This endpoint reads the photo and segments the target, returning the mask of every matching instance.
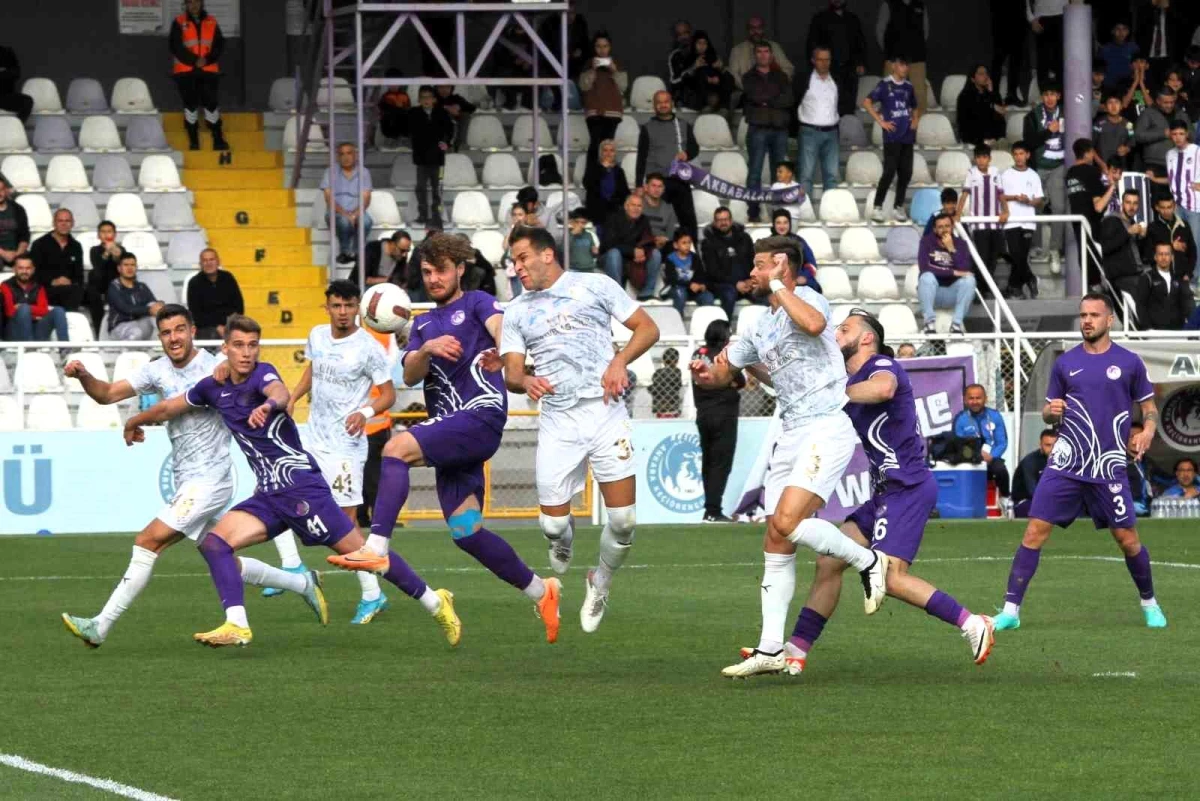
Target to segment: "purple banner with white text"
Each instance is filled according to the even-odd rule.
[[[669,175],[688,183],[695,189],[700,189],[718,197],[754,203],[785,205],[802,205],[805,200],[805,192],[799,185],[777,190],[767,188],[759,189],[752,189],[721,179],[705,169],[689,162],[674,161],[671,166]]]

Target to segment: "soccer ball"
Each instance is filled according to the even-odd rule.
[[[411,300],[405,290],[391,283],[382,283],[368,288],[361,298],[360,315],[365,326],[380,333],[406,333],[410,325],[411,313]]]

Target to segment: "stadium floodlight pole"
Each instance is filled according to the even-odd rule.
[[[1064,150],[1069,159],[1075,140],[1091,137],[1092,125],[1091,103],[1092,99],[1092,11],[1090,6],[1071,1],[1064,9],[1063,40],[1064,65],[1063,88],[1063,111],[1066,127]],[[1083,293],[1081,259],[1084,255],[1080,235],[1076,231],[1076,225],[1067,226],[1067,257],[1063,268],[1067,297],[1077,297]]]
[[[365,229],[364,218],[369,212],[363,200],[363,185],[366,168],[366,151],[364,137],[364,92],[363,79],[365,75],[363,55],[363,13],[356,9],[354,20],[355,26],[355,86],[356,96],[355,137],[357,145],[357,200],[360,212],[356,232],[356,261],[358,284],[360,292],[365,291]],[[333,87],[329,86],[330,102],[332,106]]]
[[[567,126],[569,121],[568,88],[570,84],[569,71],[568,15],[564,12],[560,17],[560,52],[563,60],[560,75],[562,81],[560,85],[560,143],[562,162],[562,204],[559,210],[562,220],[560,228],[564,242],[567,238],[570,216],[573,210],[569,208],[568,193],[569,177],[573,178],[573,170],[569,160],[569,130]],[[565,270],[570,270],[570,247],[563,247],[562,252],[562,263]]]

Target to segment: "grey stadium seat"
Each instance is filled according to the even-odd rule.
[[[62,200],[58,206],[59,209],[67,209],[71,211],[74,217],[74,226],[76,231],[85,230],[94,230],[100,222],[100,215],[92,197],[87,194],[73,193],[64,195]]]
[[[102,86],[97,80],[90,78],[77,78],[72,80],[68,88],[66,103],[67,111],[76,114],[90,114],[105,113],[110,109]]]
[[[124,137],[127,149],[134,151],[164,151],[170,149],[160,119],[155,115],[131,117]]]
[[[103,192],[137,191],[137,185],[131,168],[124,155],[112,154],[105,154],[98,157],[93,171],[93,185],[96,191]]]
[[[203,233],[198,231],[184,231],[171,236],[166,258],[168,266],[198,266],[200,252],[208,246],[207,241]]]
[[[77,149],[77,145],[69,123],[64,116],[39,116],[33,134],[33,146],[37,151],[52,152],[73,151]]]
[[[153,270],[139,271],[138,279],[147,285],[153,293],[156,300],[166,303],[179,303],[178,293],[168,271],[160,270]]]
[[[912,226],[899,226],[891,229],[888,233],[886,240],[883,254],[890,263],[897,264],[909,264],[917,261],[921,235],[919,230]]]
[[[151,221],[155,230],[169,231],[186,230],[194,230],[198,227],[190,204],[185,193],[164,193],[156,198]]]
[[[856,115],[846,115],[839,118],[839,144],[843,147],[854,147],[865,148],[870,144],[862,121]]]

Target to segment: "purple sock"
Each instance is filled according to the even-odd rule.
[[[1142,600],[1148,600],[1154,598],[1154,591],[1151,570],[1150,557],[1147,549],[1143,546],[1137,555],[1133,557],[1125,556],[1125,562]]]
[[[928,614],[957,627],[961,627],[969,616],[970,612],[963,607],[951,596],[939,590],[935,590],[925,606],[925,610]]]
[[[223,607],[227,609],[232,606],[244,606],[244,588],[237,559],[232,548],[221,538],[212,533],[208,533],[199,548],[209,567],[213,582],[220,597]]]
[[[791,636],[789,642],[807,653],[811,648],[822,632],[828,619],[808,607],[803,607],[798,617]]]
[[[422,596],[427,588],[427,585],[402,557],[393,551],[389,551],[389,569],[384,573],[383,578],[396,586],[411,597],[418,599]]]
[[[1022,602],[1029,583],[1036,572],[1040,558],[1040,550],[1031,549],[1021,544],[1015,554],[1009,576],[1005,601],[1019,606]]]
[[[380,476],[372,516],[371,533],[390,539],[400,514],[409,494],[409,465],[402,460],[392,457],[384,457],[381,463]]]
[[[485,528],[481,528],[469,536],[454,539],[455,544],[474,558],[501,579],[520,590],[524,590],[533,581],[534,573],[522,560],[507,541]]]

